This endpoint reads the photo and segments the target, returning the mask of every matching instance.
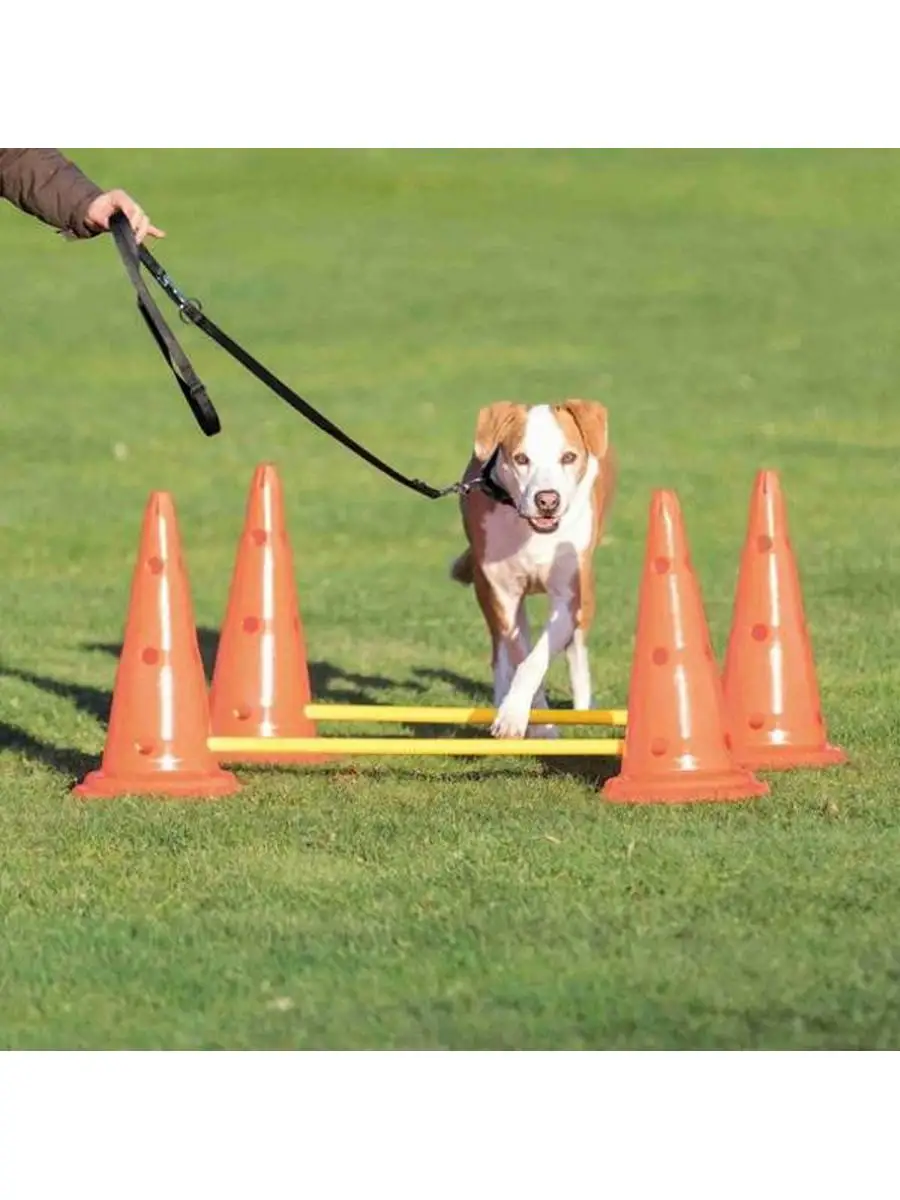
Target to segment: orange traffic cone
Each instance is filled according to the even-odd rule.
[[[146,507],[138,557],[134,571],[125,634],[115,682],[108,734],[101,767],[87,776],[73,791],[81,797],[112,797],[127,794],[150,794],[174,797],[211,797],[236,792],[240,785],[231,773],[221,770],[207,748],[209,721],[206,682],[197,642],[192,603],[172,498],[165,492],[152,492]]]
[[[307,659],[295,585],[292,554],[284,516],[281,484],[275,466],[263,463],[254,473],[218,648],[210,695],[211,724],[215,737],[316,737],[315,723],[305,716],[305,706],[311,699]],[[216,756],[222,761],[269,763],[298,762],[298,755],[259,751],[233,755],[225,753]],[[330,755],[303,755],[303,762],[326,761]]]
[[[758,471],[750,504],[748,528],[740,566],[732,624],[725,660],[723,682],[728,726],[737,760],[753,769],[788,769],[793,767],[834,765],[848,761],[844,751],[828,743],[822,713],[813,654],[805,619],[800,581],[789,537],[784,501],[776,471]]]
[[[636,638],[628,702],[628,722],[621,773],[607,781],[602,790],[605,799],[623,802],[673,802],[737,800],[767,794],[769,786],[735,764],[726,732],[723,696],[709,636],[699,586],[691,566],[680,508],[675,492],[659,490],[653,496],[639,604]]]

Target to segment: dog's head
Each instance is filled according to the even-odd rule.
[[[560,405],[531,407],[509,402],[498,402],[482,409],[477,420],[474,455],[483,465],[496,453],[492,476],[509,494],[519,514],[538,532],[553,532],[570,506],[578,488],[595,459],[598,469],[606,457],[608,446],[607,411],[602,404],[584,400],[570,400]]]

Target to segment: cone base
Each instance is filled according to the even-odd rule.
[[[755,778],[749,771],[736,769],[722,772],[688,772],[655,781],[622,774],[609,779],[601,790],[603,799],[613,803],[677,803],[737,801],[760,797],[770,793],[768,784]]]
[[[204,773],[186,772],[162,772],[157,775],[134,777],[106,774],[101,768],[90,773],[71,790],[73,794],[85,799],[98,798],[112,798],[129,795],[150,795],[160,797],[195,799],[213,798],[233,794],[240,790],[241,786],[236,777],[229,772],[215,769]]]
[[[735,758],[739,765],[752,771],[759,770],[772,771],[835,766],[849,763],[849,758],[845,751],[839,747],[826,743],[824,745],[808,747],[786,745],[778,746],[764,746],[743,750],[739,748],[735,750]]]

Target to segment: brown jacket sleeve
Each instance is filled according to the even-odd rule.
[[[55,149],[0,149],[0,198],[6,199],[19,209],[58,229],[80,238],[93,237],[98,231],[85,225],[85,213],[91,202],[104,191],[86,177],[77,166]]]

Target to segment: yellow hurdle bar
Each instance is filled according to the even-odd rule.
[[[457,725],[491,725],[496,715],[496,709],[490,708],[390,706],[371,705],[310,703],[304,707],[306,716],[315,721],[323,721]],[[627,713],[626,709],[609,709],[576,711],[562,708],[561,710],[532,710],[529,719],[530,723],[567,726],[627,726]]]
[[[259,737],[210,737],[207,743],[212,754],[270,753],[302,756],[306,754],[329,754],[355,756],[510,756],[609,757],[622,755],[623,739],[598,739],[578,738],[556,739],[455,739],[348,737],[299,738]]]

